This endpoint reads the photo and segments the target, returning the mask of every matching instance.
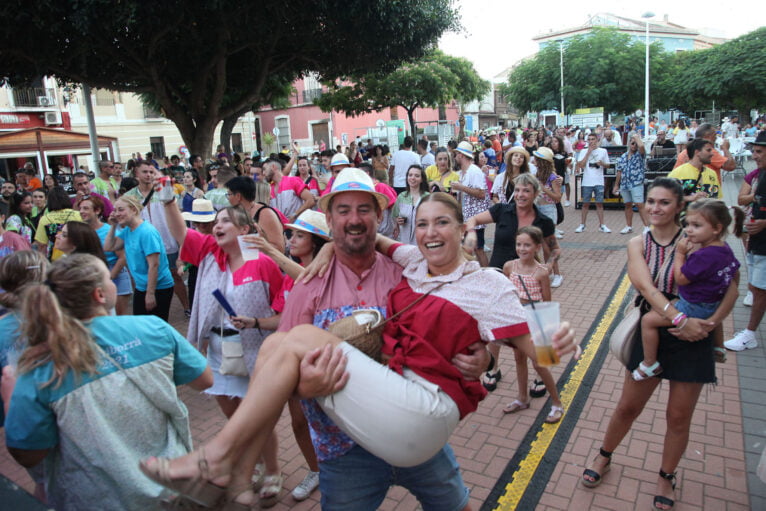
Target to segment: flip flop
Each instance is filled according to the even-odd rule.
[[[554,424],[560,421],[564,413],[564,408],[559,406],[551,405],[551,409],[544,422],[550,424]]]
[[[544,397],[547,391],[547,390],[543,381],[535,379],[529,391],[530,397],[537,398]]]
[[[721,347],[714,347],[714,356],[715,362],[720,363],[725,363],[727,360],[727,354],[725,349]]]
[[[490,392],[494,391],[497,387],[498,382],[502,380],[502,374],[500,369],[494,372],[487,371],[484,375],[482,379],[482,383],[485,389]]]
[[[530,406],[530,402],[524,403],[518,400],[514,400],[514,401],[506,406],[503,410],[503,414],[510,414],[518,412],[524,410],[528,409]]]

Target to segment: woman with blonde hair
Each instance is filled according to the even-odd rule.
[[[150,223],[144,221],[141,216],[142,204],[135,196],[123,195],[114,204],[115,208],[108,220],[111,227],[103,243],[103,250],[112,252],[124,250],[128,267],[135,283],[135,291],[133,301],[133,315],[153,314],[167,321],[174,290],[174,282],[169,267],[165,247],[160,234]]]
[[[138,460],[159,450],[170,455],[181,455],[192,449],[188,412],[178,395],[177,386],[186,384],[199,391],[212,384],[212,376],[202,356],[171,326],[155,317],[108,316],[115,304],[116,290],[106,266],[100,259],[88,254],[76,254],[61,259],[52,265],[45,281],[26,285],[21,301],[22,333],[29,343],[18,362],[18,375],[6,422],[6,446],[16,461],[27,468],[44,463],[48,505],[58,510],[69,511],[92,508],[96,501],[101,509],[152,510],[163,489],[142,477],[136,466]]]
[[[180,259],[198,267],[198,275],[187,336],[190,342],[206,353],[214,378],[214,384],[205,392],[214,396],[222,412],[229,418],[234,414],[247,390],[249,380],[264,338],[275,330],[279,322],[281,307],[279,303],[283,278],[276,263],[264,254],[255,259],[246,259],[240,247],[238,237],[256,232],[253,222],[247,211],[242,206],[232,206],[217,211],[211,236],[188,228],[174,200],[164,203],[169,231],[180,246]],[[277,437],[272,435],[263,455],[265,465],[257,470],[262,486],[260,493],[262,507],[275,504],[282,487],[282,478],[277,457]],[[230,310],[225,310],[212,294],[219,291],[238,315],[233,317]],[[229,347],[239,349],[236,358],[228,351]]]

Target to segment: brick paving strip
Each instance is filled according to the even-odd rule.
[[[481,511],[500,510],[531,509],[544,493],[546,484],[555,468],[560,456],[576,426],[581,412],[595,383],[598,371],[607,355],[609,344],[609,336],[631,297],[629,293],[630,283],[624,270],[610,293],[611,298],[605,303],[597,315],[597,319],[581,342],[583,353],[578,361],[571,360],[558,381],[558,387],[562,402],[567,412],[558,424],[546,424],[544,420],[546,416],[545,409],[541,411],[487,499],[481,507]]]

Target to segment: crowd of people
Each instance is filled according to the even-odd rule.
[[[2,185],[0,215],[0,363],[8,451],[38,482],[37,496],[57,509],[82,509],[83,503],[102,498],[121,509],[151,509],[164,504],[245,509],[257,502],[264,508],[277,503],[283,484],[274,426],[287,403],[296,440],[308,470],[292,497],[303,501],[319,488],[324,509],[376,509],[392,484],[406,487],[427,510],[470,509],[467,490],[448,442],[451,431],[502,380],[500,346],[513,348],[519,395],[502,410],[510,415],[530,408],[530,398],[551,394],[546,422],[557,423],[566,414],[551,370],[537,361],[523,305],[552,301],[552,290],[562,286],[560,226],[581,175],[581,234],[593,201],[601,233],[611,233],[604,220],[605,170],[616,168],[612,192],[625,202],[625,235],[633,232],[634,207],[644,227],[628,244],[628,273],[641,298],[643,334],[626,368],[623,392],[600,451],[581,479],[586,487],[598,486],[610,466],[612,454],[662,379],[670,380],[669,420],[654,508],[672,508],[674,474],[687,442],[691,417],[703,384],[715,381],[714,363],[726,360],[726,351],[757,346],[755,332],[766,308],[765,204],[766,132],[753,132],[752,154],[758,168],[746,177],[734,213],[722,204],[721,173],[735,168],[726,141],[716,149],[716,127],[678,122],[672,129],[651,125],[657,138],[647,144],[640,124],[631,130],[558,128],[483,132],[445,145],[407,135],[393,155],[388,146],[354,142],[345,150],[302,154],[297,144],[265,159],[229,154],[220,146],[212,158],[173,156],[163,162],[136,154],[125,166],[102,160],[96,176],[75,172],[68,191],[51,174],[40,180],[30,165]],[[752,314],[748,329],[725,342],[720,324],[735,304],[739,263],[724,241],[730,229],[747,235]],[[228,422],[206,446],[192,449],[188,414],[175,389],[183,384],[212,395]],[[678,167],[645,188],[646,161],[673,138]],[[378,347],[371,357],[353,335],[336,335],[344,318],[364,325]],[[552,339],[558,356],[580,352],[573,332],[564,318]],[[167,323],[174,295],[188,318],[188,331],[179,333]],[[625,153],[613,159],[605,148],[623,145]],[[538,375],[528,386],[528,359]],[[124,398],[110,401],[116,386]],[[733,133],[729,119],[722,132]],[[492,240],[484,233],[494,224]]]

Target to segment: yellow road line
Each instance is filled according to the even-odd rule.
[[[493,511],[511,511],[516,509],[524,493],[540,463],[547,451],[564,419],[555,424],[543,423],[525,458],[519,463],[519,467],[506,487],[505,494],[498,499],[498,505]],[[568,410],[582,383],[583,378],[588,371],[599,348],[604,341],[606,332],[617,315],[630,286],[630,282],[626,273],[623,278],[605,313],[591,337],[587,347],[575,365],[560,395],[564,409]]]

